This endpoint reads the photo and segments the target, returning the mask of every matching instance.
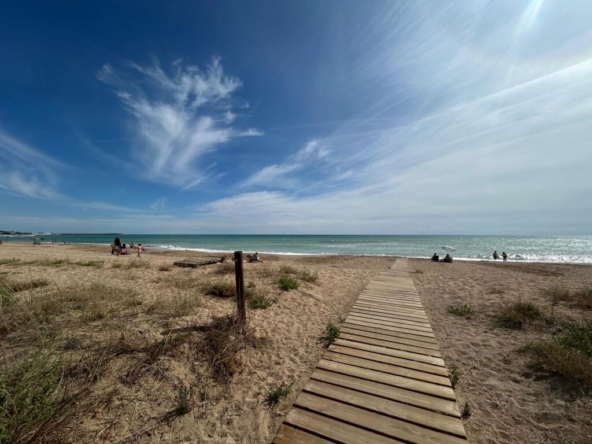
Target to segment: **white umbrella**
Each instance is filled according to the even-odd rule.
[[[448,246],[443,246],[441,247],[443,250],[450,251],[456,251],[455,248]]]

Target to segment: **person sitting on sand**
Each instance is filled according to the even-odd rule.
[[[112,255],[114,251],[118,257],[121,251],[122,247],[122,245],[121,240],[117,237],[116,237],[112,245]]]
[[[130,242],[129,248],[132,249],[136,248],[135,244],[132,242]],[[140,243],[139,245],[141,245]]]
[[[453,258],[448,254],[446,254],[445,259],[444,257],[443,262],[447,263],[451,263],[453,262]]]
[[[496,250],[494,250],[493,255],[493,259],[496,260],[500,257],[499,256]]]
[[[253,256],[249,255],[247,255],[247,262],[262,262],[259,257],[257,252],[255,252]]]
[[[432,261],[437,262],[439,261],[439,257],[435,252],[434,254],[431,258]]]
[[[502,252],[502,255],[503,261],[507,261],[507,257],[508,257],[506,253],[504,252]]]

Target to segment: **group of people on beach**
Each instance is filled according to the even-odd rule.
[[[432,257],[431,256],[431,260],[435,262],[439,262],[439,261],[443,262],[452,263],[453,262],[453,258],[448,254],[441,260],[440,259],[437,253],[434,253]],[[492,255],[494,260],[496,260],[500,258],[500,256],[497,252],[497,250],[494,250],[493,255]],[[504,262],[508,260],[508,255],[504,252],[502,252],[501,256]]]
[[[441,261],[447,263],[451,263],[453,262],[453,258],[447,253],[443,259]],[[434,254],[431,258],[431,260],[435,262],[439,262],[440,260],[439,255],[438,256],[435,252]]]
[[[498,255],[497,250],[494,250],[493,255],[492,255],[494,260],[500,259],[499,258],[500,256]],[[501,256],[503,260],[503,261],[507,261],[508,255],[504,252],[503,251]]]
[[[122,255],[127,255],[131,253],[127,249],[126,244],[121,242],[120,238],[116,237],[111,245],[111,255],[116,254],[117,256]],[[138,258],[140,257],[141,253],[146,251],[146,249],[141,243],[136,246],[132,241],[129,245],[129,249],[136,249]]]

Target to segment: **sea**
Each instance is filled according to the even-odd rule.
[[[448,252],[457,260],[492,261],[492,254],[495,249],[500,254],[506,251],[509,261],[556,263],[592,264],[592,236],[561,236],[539,237],[507,236],[406,235],[180,235],[110,234],[62,234],[38,233],[32,236],[22,237],[2,237],[3,240],[32,242],[32,237],[39,237],[42,243],[49,243],[54,240],[59,243],[80,244],[110,245],[116,236],[124,243],[142,243],[145,247],[163,250],[188,250],[204,252],[230,252],[237,251],[290,255],[349,255],[372,256],[400,256],[414,258],[428,258],[434,253],[442,255]],[[441,247],[454,248],[448,251]]]

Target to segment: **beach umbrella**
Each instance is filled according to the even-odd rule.
[[[448,246],[443,246],[441,247],[443,250],[450,251],[456,251],[455,248]]]

